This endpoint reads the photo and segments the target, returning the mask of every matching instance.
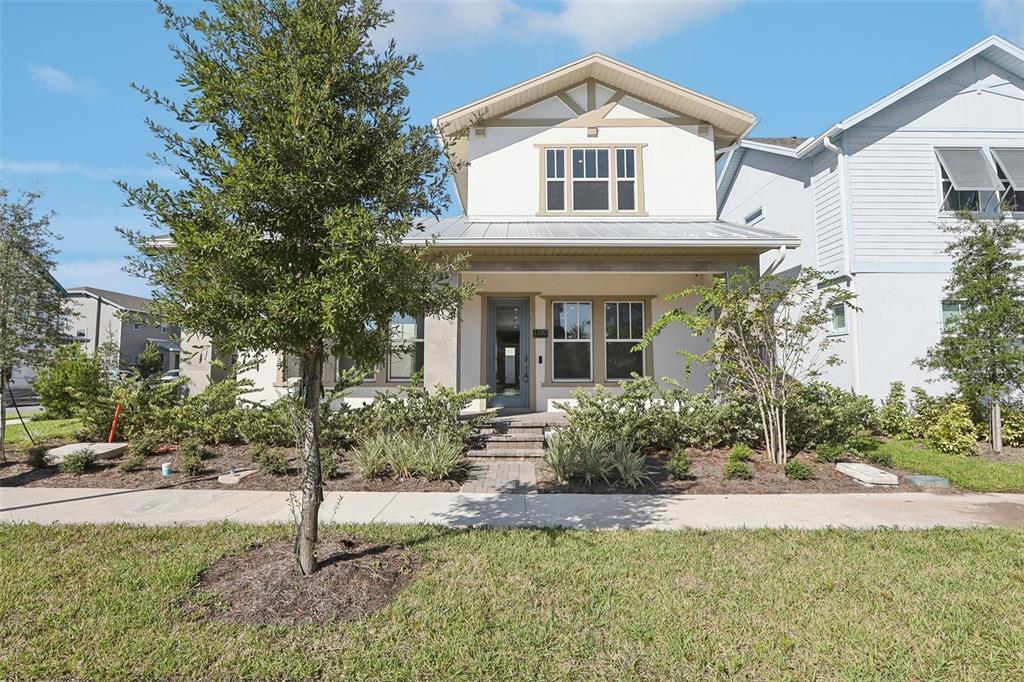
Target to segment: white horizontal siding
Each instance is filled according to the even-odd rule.
[[[843,205],[841,193],[840,168],[835,156],[829,152],[824,152],[812,159],[812,189],[814,212],[815,237],[817,256],[817,266],[820,270],[841,272],[844,268],[845,246],[843,231]]]

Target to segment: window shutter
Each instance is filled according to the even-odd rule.
[[[1009,149],[1003,148],[1001,149],[992,149],[991,151],[997,162],[1002,169],[1014,190],[1019,191],[1024,191],[1024,148]]]
[[[999,189],[1000,185],[992,165],[987,159],[980,148],[968,148],[950,149],[935,149],[945,170],[956,191],[995,191]]]

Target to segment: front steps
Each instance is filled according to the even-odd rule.
[[[564,416],[560,413],[532,413],[505,417],[497,417],[488,421],[477,430],[475,447],[466,454],[471,457],[528,458],[538,458],[543,456],[545,430],[565,424]]]

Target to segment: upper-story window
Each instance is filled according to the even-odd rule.
[[[1000,182],[999,205],[1005,209],[1014,212],[1024,212],[1024,149],[991,149],[992,155],[996,163],[997,174]]]
[[[977,211],[980,203],[980,193],[976,190],[956,190],[945,168],[946,167],[942,167],[942,210],[954,212],[963,211]]]
[[[542,149],[542,164],[541,209],[543,213],[618,214],[640,214],[643,209],[643,195],[640,146],[613,146],[584,146],[546,147]]]
[[[996,209],[997,191],[1002,186],[992,162],[981,148],[940,148],[936,149],[941,171],[942,211],[987,211]]]

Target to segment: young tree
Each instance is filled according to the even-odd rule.
[[[828,350],[839,338],[827,335],[827,326],[838,306],[853,307],[854,294],[825,278],[813,269],[806,268],[793,278],[770,274],[760,276],[746,268],[727,278],[716,278],[712,284],[695,286],[671,296],[669,300],[695,296],[700,299],[693,311],[680,306],[667,312],[651,326],[637,349],[646,347],[663,330],[673,323],[684,323],[696,335],[708,335],[710,344],[705,352],[678,351],[687,359],[687,372],[695,363],[710,366],[712,380],[734,388],[750,391],[758,406],[766,448],[776,464],[785,464],[788,459],[786,412],[801,384],[820,376],[823,367],[840,364],[840,359]]]
[[[956,384],[965,397],[976,402],[987,400],[989,404],[992,445],[996,453],[1002,450],[1001,400],[1008,392],[1024,390],[1024,255],[1024,226],[1001,215],[993,219],[984,219],[965,211],[956,222],[941,228],[955,237],[945,248],[953,263],[952,272],[945,289],[946,299],[960,303],[960,312],[946,322],[941,338],[917,363],[923,368],[939,371],[940,376]]]
[[[146,343],[143,350],[138,356],[138,369],[143,378],[147,378],[159,374],[163,372],[164,360],[159,348],[154,343]]]
[[[453,282],[465,258],[435,254],[429,247],[411,248],[402,241],[429,215],[439,215],[447,205],[448,156],[431,128],[410,123],[405,79],[422,68],[416,56],[400,55],[393,43],[378,51],[370,40],[392,17],[376,0],[210,0],[215,11],[185,18],[159,2],[166,26],[181,38],[172,51],[184,70],[178,81],[189,94],[181,104],[141,86],[139,92],[174,116],[184,133],[150,120],[149,127],[162,142],[184,187],[126,187],[128,204],[142,209],[172,245],[162,248],[141,232],[123,232],[140,253],[132,268],[154,284],[157,313],[194,333],[216,338],[225,348],[297,356],[301,366],[301,448],[304,467],[296,545],[299,566],[305,575],[316,571],[317,514],[322,496],[319,407],[325,353],[348,357],[360,368],[380,364],[388,352],[394,313],[453,317],[471,288]]]
[[[87,354],[77,342],[69,342],[57,349],[52,360],[40,369],[32,384],[47,415],[57,418],[69,418],[75,415],[76,406],[81,402],[91,402],[104,388],[102,374],[102,360],[100,356]]]
[[[6,400],[9,381],[15,366],[41,366],[46,362],[53,350],[64,338],[63,317],[69,310],[63,289],[50,274],[55,265],[56,250],[52,245],[59,237],[48,227],[52,214],[37,215],[35,203],[40,194],[23,192],[18,199],[9,199],[9,191],[0,186],[0,459],[7,461],[3,443],[6,429]]]

